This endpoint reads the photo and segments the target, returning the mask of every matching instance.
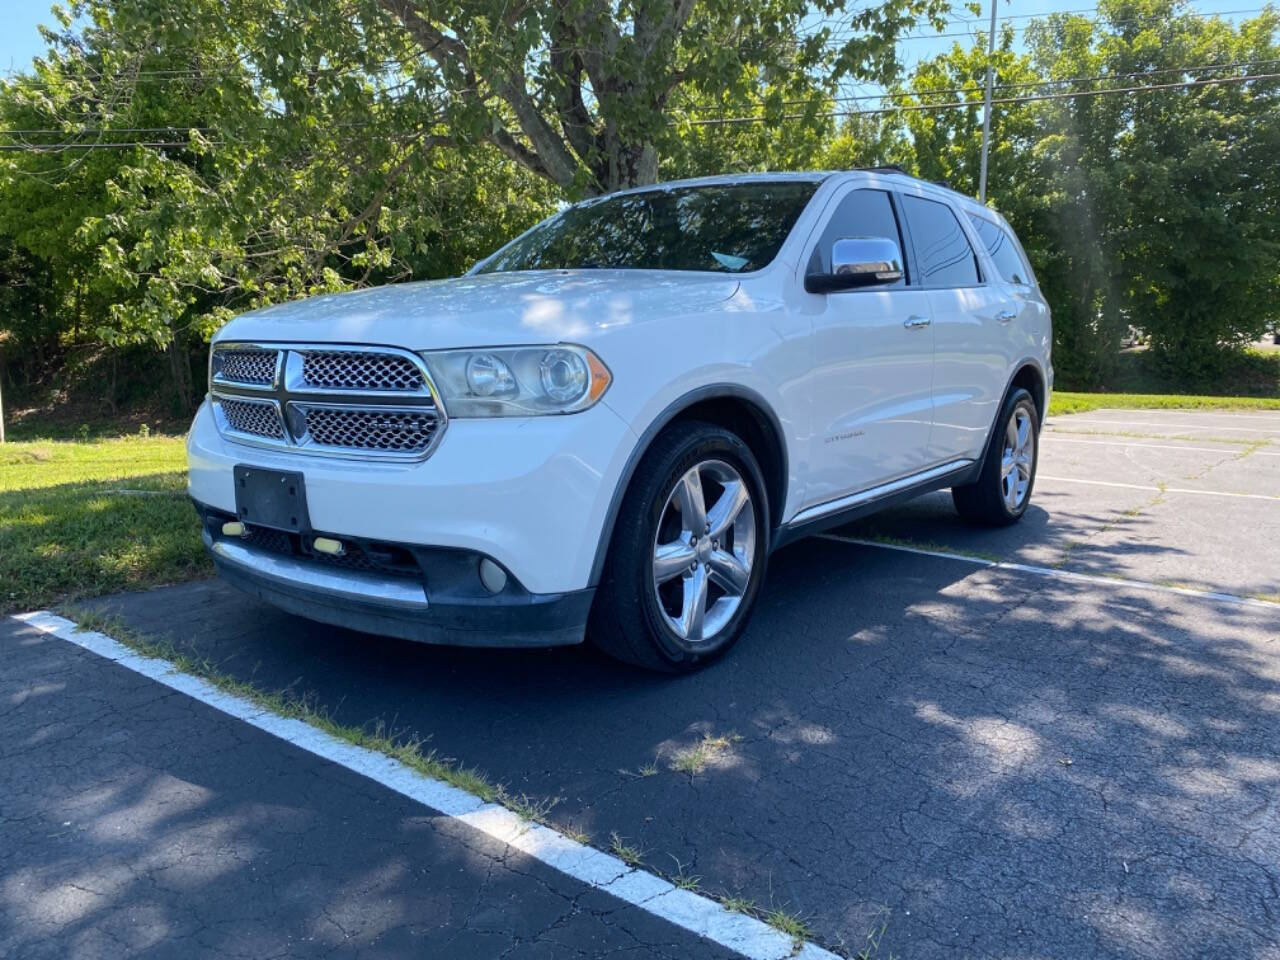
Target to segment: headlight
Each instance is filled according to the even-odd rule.
[[[574,413],[594,406],[611,383],[611,374],[600,359],[589,349],[574,345],[561,344],[553,346],[431,351],[422,354],[450,417],[487,417]]]

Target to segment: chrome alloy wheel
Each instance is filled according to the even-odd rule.
[[[1036,441],[1031,415],[1022,407],[1017,407],[1006,428],[1001,465],[1002,492],[1005,504],[1010,513],[1015,513],[1023,506],[1031,483]]]
[[[721,460],[709,460],[697,464],[680,477],[669,494],[658,522],[652,561],[652,581],[658,602],[669,627],[686,642],[695,644],[711,640],[730,622],[748,588],[756,547],[756,518],[748,485],[736,469]]]

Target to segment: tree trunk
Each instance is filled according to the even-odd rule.
[[[171,371],[180,411],[185,414],[192,409],[192,395],[189,359],[186,352],[185,345],[176,334],[170,342],[168,349]]]
[[[108,389],[106,397],[110,414],[114,417],[118,411],[118,393],[117,389],[118,377],[118,349],[110,348]]]

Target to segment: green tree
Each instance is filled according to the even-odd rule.
[[[1191,13],[1186,4],[1172,0],[1102,0],[1097,15],[1057,14],[1030,23],[1027,54],[1014,54],[1012,31],[1005,30],[995,55],[998,88],[993,112],[988,197],[1016,227],[1054,311],[1055,363],[1061,381],[1079,385],[1104,385],[1115,372],[1123,336],[1131,324],[1144,330],[1166,379],[1185,388],[1210,388],[1234,351],[1277,321],[1277,265],[1280,260],[1280,119],[1276,77],[1217,84],[1211,80],[1276,71],[1278,15],[1271,9],[1239,24]],[[977,43],[920,63],[896,119],[910,139],[908,166],[927,179],[942,179],[964,192],[977,194],[986,45]],[[1129,87],[1149,88],[1133,92],[1097,93]]]
[[[1276,77],[1240,82],[1212,82],[1239,75],[1276,73],[1280,19],[1272,8],[1237,26],[1221,18],[1192,15],[1185,3],[1168,0],[1103,0],[1101,24],[1072,15],[1053,16],[1028,34],[1039,69],[1048,77],[1111,77],[1106,86],[1188,84],[1153,91],[1046,102],[1041,112],[1046,156],[1056,169],[1062,204],[1079,212],[1080,235],[1095,252],[1091,274],[1107,287],[1102,314],[1143,329],[1167,378],[1188,386],[1210,387],[1233,350],[1260,336],[1280,308],[1274,296],[1280,251],[1280,102]],[[1113,320],[1104,327],[1114,337],[1120,324]]]
[[[247,307],[354,284],[455,273],[550,210],[553,186],[492,150],[462,150],[441,141],[422,94],[396,95],[404,76],[349,63],[326,66],[317,38],[293,44],[267,70],[268,51],[249,59],[243,46],[276,26],[216,16],[222,4],[197,0],[182,6],[183,16],[156,22],[154,4],[123,2],[82,6],[88,26],[49,35],[50,53],[30,73],[0,87],[0,129],[7,133],[0,152],[0,239],[46,268],[44,281],[57,318],[55,347],[67,358],[142,345],[165,350],[178,403],[189,408],[200,376],[200,344],[233,313]],[[35,334],[35,325],[7,320],[15,335]],[[39,345],[49,346],[47,324]]]
[[[774,125],[794,113],[812,119],[830,110],[826,98],[842,79],[887,80],[897,71],[895,40],[924,16],[937,20],[947,8],[946,0],[883,0],[848,12],[844,0],[636,0],[614,5],[585,0],[558,0],[554,3],[465,0],[426,3],[421,0],[363,0],[352,9],[363,29],[389,30],[377,14],[388,13],[412,41],[412,52],[434,63],[450,129],[458,137],[486,140],[571,195],[596,193],[655,181],[663,156],[700,153],[689,125],[672,122],[672,107],[728,105],[732,117],[746,106]],[[825,19],[812,31],[804,26],[817,13]]]

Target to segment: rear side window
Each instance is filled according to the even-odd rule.
[[[975,228],[982,243],[986,248],[1002,278],[1009,283],[1028,285],[1032,283],[1029,269],[1021,256],[1013,239],[1002,227],[985,218],[969,213],[971,222]]]
[[[905,194],[902,198],[905,215],[912,235],[922,283],[929,286],[973,286],[981,282],[975,254],[953,211],[945,203]]]
[[[811,257],[807,272],[811,274],[831,273],[830,257],[835,240],[858,237],[882,237],[890,239],[902,249],[902,241],[888,192],[871,189],[858,189],[849,193],[838,205],[823,231]],[[873,289],[880,290],[905,285],[905,278],[893,284],[877,284]]]

